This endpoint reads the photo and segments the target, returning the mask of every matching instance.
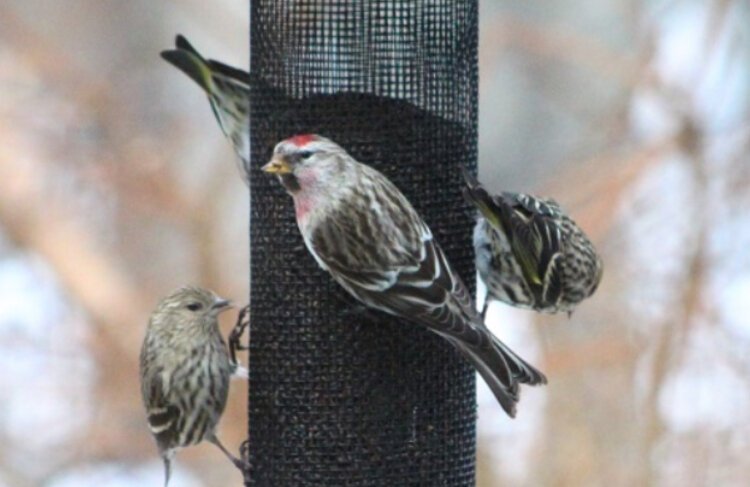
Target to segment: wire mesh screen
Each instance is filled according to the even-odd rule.
[[[317,133],[336,141],[357,159],[378,168],[402,190],[420,212],[467,285],[474,287],[471,212],[461,196],[461,166],[476,172],[477,52],[477,0],[352,1],[348,0],[252,0],[251,5],[252,139],[251,212],[251,333],[249,420],[250,428],[248,485],[261,486],[395,486],[399,485],[458,486],[474,485],[475,435],[475,373],[446,342],[421,327],[378,312],[364,310],[321,270],[305,248],[295,223],[292,201],[276,180],[256,170],[270,158],[274,143],[296,133]]]

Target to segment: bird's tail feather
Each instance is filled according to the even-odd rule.
[[[519,383],[531,385],[540,385],[548,383],[546,377],[534,367],[529,364],[498,339],[486,330],[491,347],[473,347],[454,338],[450,340],[457,348],[473,365],[490,388],[501,406],[510,417],[515,417],[516,411],[516,405],[519,399]]]
[[[171,475],[171,455],[167,454],[164,454],[163,457],[164,466],[165,474],[165,478],[164,487],[168,487],[169,482]]]
[[[518,382],[511,380],[505,380],[498,374],[496,369],[491,368],[486,361],[476,353],[473,349],[458,341],[453,341],[455,346],[480,374],[495,396],[498,402],[506,413],[511,417],[515,417],[516,413],[516,405],[519,399]],[[507,376],[507,363],[506,366],[506,374]]]
[[[510,369],[512,377],[519,382],[528,385],[543,385],[547,384],[547,380],[546,376],[519,356],[506,345],[494,336],[491,336],[492,340],[494,353],[502,355],[507,364]]]
[[[175,42],[176,49],[161,51],[161,57],[182,71],[204,89],[207,93],[211,91],[211,68],[208,63],[190,43],[181,35],[177,35]]]
[[[508,207],[503,207],[502,202],[496,201],[479,182],[477,178],[464,169],[463,173],[466,184],[463,190],[464,197],[479,210],[483,217],[489,221],[494,227],[501,230],[505,230],[506,223],[503,222],[503,217],[508,217],[508,213],[511,209]]]

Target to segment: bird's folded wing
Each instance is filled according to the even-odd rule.
[[[182,413],[178,406],[169,402],[168,397],[168,386],[162,379],[161,374],[155,373],[144,382],[144,396],[146,403],[147,419],[150,430],[156,439],[160,449],[165,450],[175,444],[177,439],[178,424]]]
[[[393,262],[381,269],[358,268],[350,265],[344,265],[335,258],[335,254],[318,255],[326,264],[333,277],[346,288],[370,306],[419,322],[439,332],[458,339],[472,346],[482,346],[487,334],[478,332],[475,328],[474,310],[470,294],[458,276],[454,274],[441,249],[434,241],[426,225],[422,224],[424,228],[421,250],[405,262],[402,254],[397,262]],[[382,255],[373,261],[382,261]]]
[[[562,292],[561,269],[562,235],[559,227],[553,218],[540,213],[530,213],[518,214],[516,209],[512,209],[507,215],[507,228],[509,232],[508,236],[513,253],[521,267],[528,284],[538,299],[548,303],[556,301]]]

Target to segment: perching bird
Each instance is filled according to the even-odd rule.
[[[212,109],[222,131],[231,141],[237,154],[240,159],[243,178],[248,182],[249,158],[249,130],[250,78],[249,73],[229,66],[218,61],[203,58],[197,50],[182,35],[178,35],[175,40],[176,49],[162,51],[161,56],[167,61],[185,73],[192,79],[206,92]]]
[[[603,266],[601,259],[585,234],[554,200],[537,198],[526,194],[505,192],[491,196],[474,177],[465,172],[466,186],[464,192],[467,199],[476,206],[480,213],[473,235],[477,270],[488,291],[482,313],[484,317],[491,300],[498,300],[514,306],[550,313],[564,311],[570,314],[581,301],[594,293],[601,279]]]
[[[547,383],[544,375],[528,364],[490,333],[475,309],[470,293],[451,267],[428,227],[403,194],[380,172],[355,160],[334,142],[317,135],[299,135],[277,143],[272,159],[261,169],[277,176],[294,200],[297,222],[306,246],[321,267],[351,294],[366,305],[421,324],[449,341],[476,367],[508,415],[514,417],[519,396],[519,382],[533,385]]]
[[[207,290],[195,287],[182,287],[160,301],[150,318],[140,357],[141,389],[149,426],[165,464],[165,487],[168,483],[171,472],[171,461],[178,449],[206,440],[214,444],[240,469],[244,469],[244,463],[229,453],[216,436],[215,429],[226,405],[230,377],[238,366],[231,360],[218,326],[218,314],[230,307],[230,303]]]

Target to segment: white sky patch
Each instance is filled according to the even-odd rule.
[[[733,428],[739,419],[747,418],[750,407],[750,392],[747,387],[747,378],[739,377],[737,372],[722,361],[715,351],[723,347],[716,340],[716,334],[708,327],[693,332],[688,342],[684,365],[666,382],[660,396],[660,405],[664,418],[672,431],[685,432],[703,427],[710,427],[715,430],[724,430]]]
[[[122,487],[145,486],[163,486],[164,474],[162,461],[158,460],[145,464],[128,467],[120,465],[105,463],[81,466],[59,475],[43,486],[45,487]],[[180,487],[202,487],[203,484],[187,471],[181,468],[174,462],[169,486]]]
[[[50,323],[50,318],[60,316],[65,308],[52,282],[55,275],[40,261],[22,256],[0,260],[0,333],[7,333],[31,335],[37,339],[43,339],[54,327],[56,323]]]
[[[686,162],[680,156],[674,156],[653,169],[638,181],[622,200],[626,202],[621,209],[619,217],[628,224],[620,226],[625,247],[626,270],[633,277],[625,294],[632,306],[643,319],[634,321],[636,327],[646,327],[642,332],[650,333],[650,322],[663,319],[665,314],[672,313],[677,290],[673,284],[684,278],[684,265],[693,233],[691,213],[694,203],[691,198],[695,185],[685,166]]]
[[[671,9],[667,12],[654,12],[658,17],[656,21],[660,34],[657,44],[657,49],[655,60],[660,75],[669,83],[689,89],[695,88],[689,84],[694,83],[704,67],[704,60],[701,56],[705,45],[707,9],[708,4],[699,2],[681,2],[679,8]]]
[[[722,289],[723,301],[722,311],[723,316],[723,320],[725,324],[733,334],[738,334],[750,340],[750,275],[745,274],[741,278],[730,281],[726,287]]]
[[[742,38],[745,23],[750,20],[739,1],[730,6],[726,15],[718,18],[717,26],[712,26],[710,20],[716,5],[709,2],[680,2],[678,8],[654,11],[652,20],[658,27],[660,35],[657,41],[657,49],[654,63],[660,77],[668,86],[677,88],[690,97],[690,108],[698,114],[701,122],[710,133],[728,129],[743,123],[747,116],[749,92],[747,88],[750,81],[750,72],[747,68],[750,57],[746,40]],[[709,27],[716,27],[716,31],[709,31]]]
[[[38,259],[25,256],[16,256],[0,260],[0,339],[6,348],[0,356],[0,368],[7,372],[0,377],[0,395],[3,399],[0,409],[0,434],[14,443],[13,460],[21,468],[34,468],[37,462],[34,456],[60,454],[59,446],[67,444],[80,432],[90,416],[90,389],[93,378],[91,359],[79,351],[83,350],[78,322],[71,319],[71,313],[64,301],[51,270]]]
[[[539,435],[543,420],[546,394],[543,387],[533,387],[523,386],[516,419],[512,419],[507,416],[482,378],[477,374],[478,412],[478,420],[477,429],[480,442],[493,445],[491,450],[485,453],[492,459],[494,469],[502,471],[504,477],[515,482],[525,481],[528,471],[528,459]],[[541,353],[532,321],[533,312],[514,308],[499,302],[493,302],[488,309],[486,324],[494,334],[531,364],[536,364]],[[480,282],[478,286],[478,295],[483,295],[484,287]]]

